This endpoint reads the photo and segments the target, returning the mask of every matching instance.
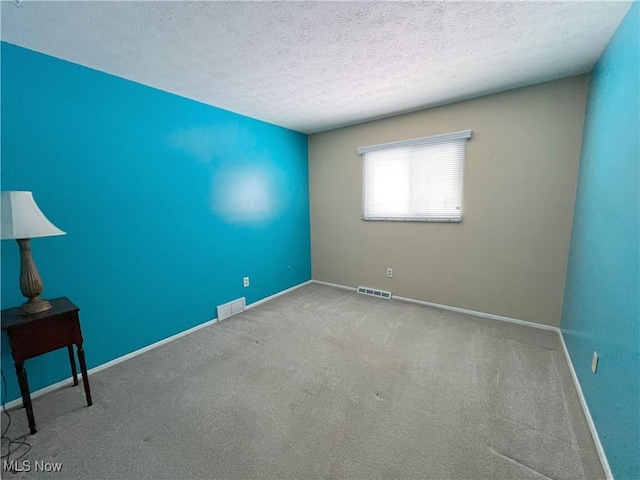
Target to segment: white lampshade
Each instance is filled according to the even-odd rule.
[[[67,234],[51,223],[45,216],[34,201],[32,192],[26,191],[3,191],[0,198],[1,202],[1,239],[26,239],[40,237],[62,235]]]

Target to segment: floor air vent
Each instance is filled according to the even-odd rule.
[[[217,321],[219,321],[241,312],[241,311],[245,310],[245,297],[241,298],[233,301],[223,305],[217,306]]]
[[[391,298],[392,294],[391,292],[375,289],[367,287],[359,286],[356,292],[363,294],[380,298],[389,299]]]

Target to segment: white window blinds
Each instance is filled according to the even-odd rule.
[[[462,210],[464,163],[467,141],[471,136],[471,130],[359,148],[358,152],[363,155],[363,203],[365,220],[460,222],[462,218]]]

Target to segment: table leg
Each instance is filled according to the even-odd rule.
[[[22,398],[23,404],[27,414],[28,422],[31,434],[35,434],[37,432],[35,422],[29,389],[26,371],[24,367],[24,362],[16,362],[15,367],[17,375]]]
[[[70,361],[73,379],[74,381],[74,386],[78,386],[77,369],[75,359],[73,351],[73,347],[70,345],[66,348],[68,348],[69,359]]]
[[[76,345],[77,349],[78,358],[80,365],[82,376],[85,393],[86,398],[88,406],[92,406],[92,400],[89,383],[86,365],[84,350],[81,343]]]

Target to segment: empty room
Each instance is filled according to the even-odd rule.
[[[637,1],[407,2],[333,1],[112,1],[98,2],[7,0],[0,2],[1,278],[2,332],[2,478],[133,479],[640,479],[640,6]]]

